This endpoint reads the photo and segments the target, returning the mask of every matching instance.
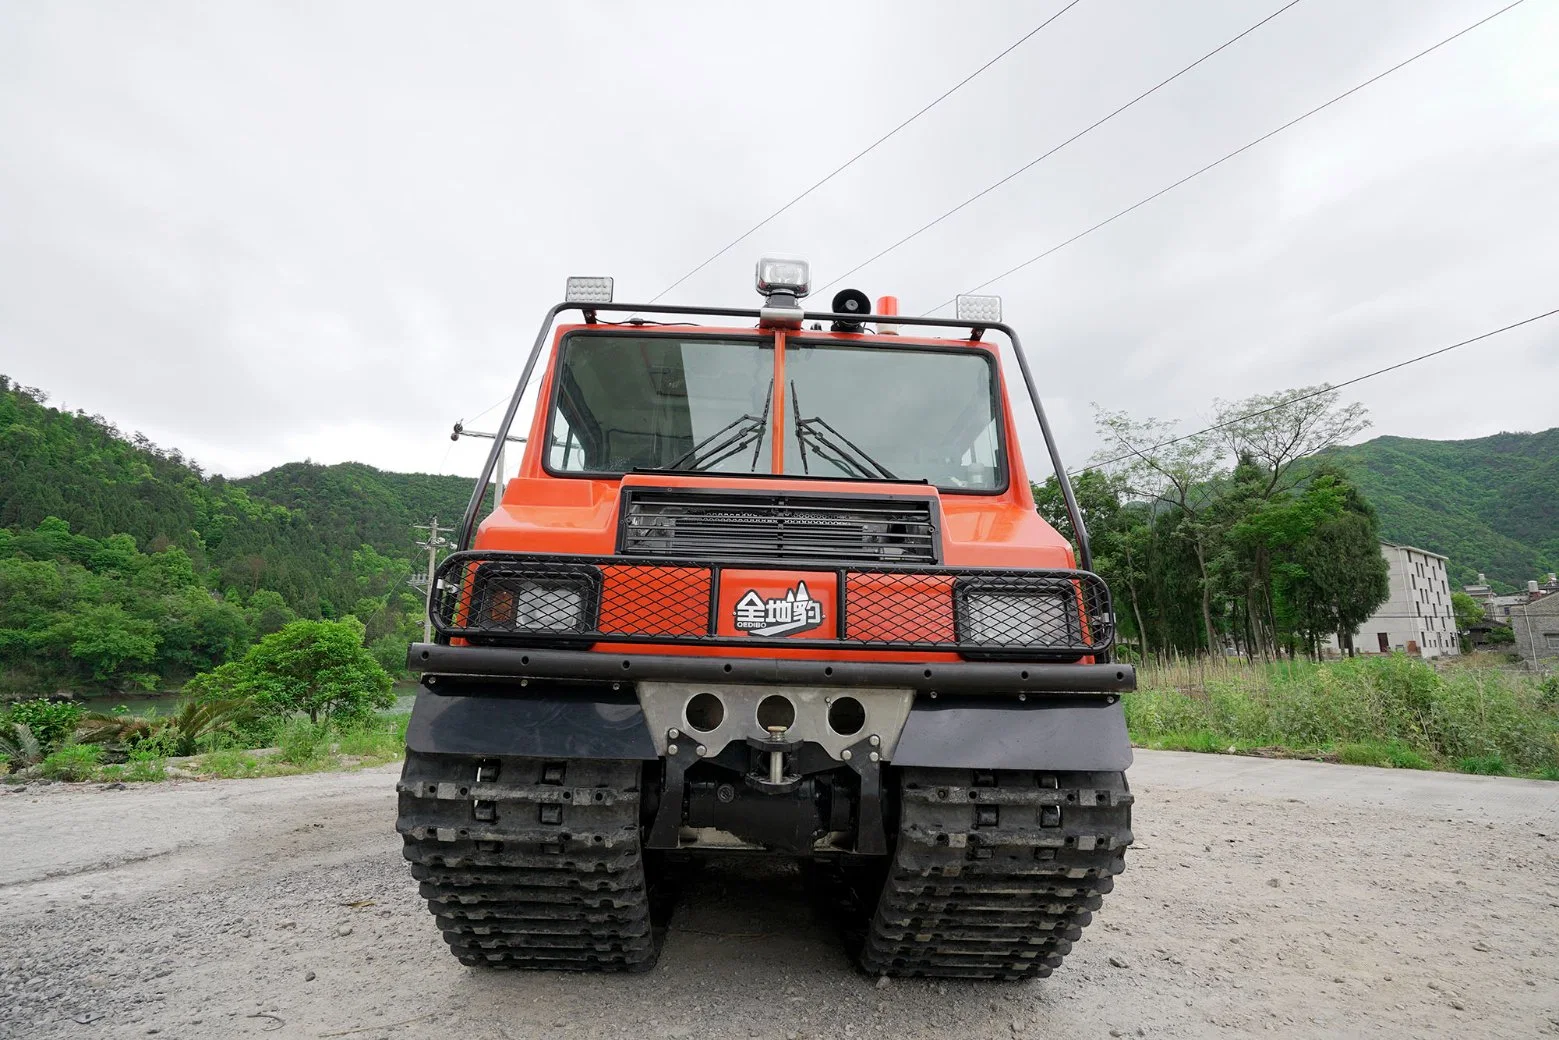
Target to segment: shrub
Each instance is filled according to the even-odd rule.
[[[1508,775],[1509,771],[1504,760],[1498,754],[1490,755],[1469,757],[1461,759],[1458,763],[1458,769],[1463,772],[1480,775],[1501,776]]]
[[[243,751],[235,749],[226,749],[211,752],[203,756],[200,761],[200,767],[203,772],[222,778],[240,778],[253,777],[260,774],[262,766],[261,762]]]
[[[396,758],[404,752],[406,723],[410,715],[399,713],[379,715],[339,729],[337,749],[341,755],[363,758]]]
[[[83,714],[82,705],[67,701],[53,701],[41,698],[13,704],[7,713],[7,722],[27,726],[45,753],[53,751],[71,737]]]
[[[6,758],[7,767],[17,769],[24,768],[41,763],[45,752],[27,724],[23,723],[5,722],[0,724],[0,754]]]
[[[123,779],[135,782],[154,782],[166,780],[166,764],[164,758],[149,756],[140,758],[132,756],[125,768]]]
[[[1405,768],[1431,768],[1452,762],[1529,774],[1559,767],[1559,679],[1536,681],[1494,668],[1450,667],[1442,671],[1421,660],[1400,655],[1363,657],[1312,665],[1252,667],[1208,663],[1205,670],[1181,664],[1143,669],[1144,689],[1125,695],[1125,713],[1133,739],[1157,745],[1222,751],[1231,744],[1277,745],[1292,748],[1334,747],[1340,761]]]
[[[241,658],[193,679],[188,687],[200,700],[241,698],[252,703],[259,713],[282,718],[305,712],[311,723],[366,717],[393,704],[392,679],[363,645],[365,629],[354,617],[335,621],[295,621],[265,637]]]
[[[328,751],[330,733],[327,726],[295,718],[282,726],[278,738],[279,756],[282,761],[299,766],[310,766],[322,760]]]
[[[102,749],[96,745],[84,744],[68,744],[52,752],[44,758],[40,766],[40,773],[47,778],[75,782],[91,779],[96,773]]]

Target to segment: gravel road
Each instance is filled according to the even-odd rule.
[[[647,976],[591,977],[478,972],[460,967],[445,951],[403,865],[393,827],[395,766],[349,774],[103,788],[59,785],[0,794],[0,1037],[273,1037],[426,1038],[616,1037],[631,1038],[1240,1036],[1244,1035],[1524,1037],[1559,1034],[1559,784],[1214,756],[1140,752],[1133,771],[1136,845],[1116,890],[1056,977],[1025,984],[878,983],[854,973],[827,924],[811,912],[795,875],[781,868],[728,863],[705,870],[683,893],[659,967]]]

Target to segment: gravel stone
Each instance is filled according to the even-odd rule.
[[[1181,1036],[1272,1033],[1403,1035],[1446,1030],[1445,1011],[1454,1011],[1457,1040],[1550,1035],[1559,964],[1550,954],[1559,926],[1559,842],[1510,843],[1509,834],[1559,831],[1550,785],[1528,781],[1140,751],[1129,775],[1137,799],[1127,871],[1061,971],[1031,984],[890,980],[885,991],[850,966],[831,918],[813,916],[801,877],[789,864],[715,860],[685,881],[658,966],[649,975],[607,978],[466,969],[450,957],[402,859],[393,826],[397,767],[268,779],[138,785],[108,794],[92,785],[41,785],[0,812],[0,908],[0,1035],[56,1040],[142,1036],[321,1036],[430,1040],[452,1036],[687,1037],[703,1040],[1079,1036]],[[340,944],[341,901],[366,901],[369,929]],[[1474,997],[1453,991],[1468,974],[1473,936],[1479,945]],[[1127,950],[1151,967],[1126,974]],[[1328,990],[1318,1001],[1315,983],[1353,976]]]

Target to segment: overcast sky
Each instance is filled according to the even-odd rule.
[[[805,3],[775,4],[65,3],[0,5],[0,372],[51,391],[52,403],[99,413],[232,476],[295,460],[360,460],[387,469],[474,473],[486,446],[447,433],[510,391],[541,317],[571,272],[615,275],[618,300],[643,301],[1034,27],[1064,3]],[[1080,463],[1097,447],[1090,402],[1200,424],[1214,401],[1349,377],[1559,305],[1559,1],[1532,1],[993,287],[1028,345],[1065,459]],[[1502,6],[1502,0],[1308,0],[917,240],[852,276],[848,283],[916,314],[1055,244]],[[823,284],[1279,8],[1284,0],[1085,0],[910,127],[676,290],[668,302],[753,306],[752,261],[765,250],[804,255]],[[1356,387],[1380,434],[1457,439],[1559,424],[1559,316]]]

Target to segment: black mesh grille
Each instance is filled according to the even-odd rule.
[[[936,563],[941,550],[933,498],[703,492],[667,489],[627,488],[622,493],[619,527],[619,551],[627,556],[693,558],[707,560],[802,560],[841,563],[870,562],[890,564]]]
[[[1101,654],[1111,646],[1115,632],[1108,590],[1100,577],[1084,571],[935,568],[844,567],[832,569],[842,594],[823,603],[840,634],[831,639],[718,635],[717,594],[721,564],[684,560],[629,561],[621,557],[566,557],[466,551],[449,557],[440,567],[430,615],[441,636],[524,645],[591,642],[685,644],[735,647],[774,646],[850,649],[952,650],[971,656],[1016,656],[1062,659]],[[742,560],[740,566],[815,574],[817,569],[763,560]]]

